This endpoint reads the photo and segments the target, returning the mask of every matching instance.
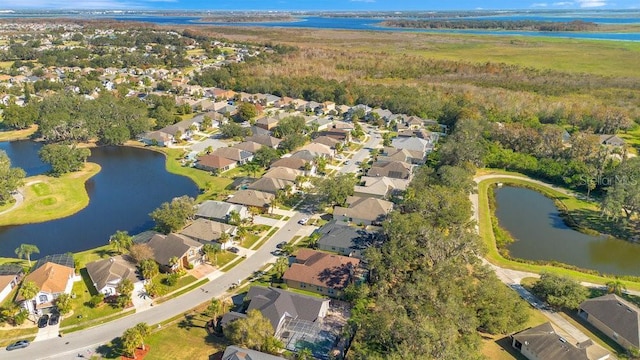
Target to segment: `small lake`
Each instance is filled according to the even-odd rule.
[[[518,187],[505,186],[495,191],[497,208],[496,213],[500,226],[508,231],[516,241],[507,247],[512,257],[533,260],[553,260],[586,269],[593,269],[607,274],[640,276],[640,245],[621,240],[611,239],[601,236],[592,236],[581,233],[570,228],[564,223],[553,201],[540,193],[532,190]]]
[[[165,155],[145,149],[126,147],[100,147],[91,149],[92,155],[87,161],[98,163],[102,168],[100,172],[86,182],[85,186],[90,198],[90,204],[81,211],[69,217],[42,223],[0,227],[0,256],[15,257],[14,249],[24,242],[37,245],[41,254],[34,254],[33,258],[55,253],[77,252],[107,244],[110,236],[118,230],[124,230],[134,234],[150,229],[154,224],[148,214],[157,208],[160,204],[178,196],[187,195],[194,197],[198,196],[198,188],[189,178],[168,173],[165,168]],[[46,172],[48,168],[38,160],[37,153],[42,144],[29,141],[21,141],[10,143],[0,143],[0,149],[7,151],[11,158],[13,166],[25,167],[30,175]]]

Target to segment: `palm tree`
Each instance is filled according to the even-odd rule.
[[[613,280],[606,283],[608,293],[612,293],[621,296],[623,292],[625,292],[627,289],[624,283],[617,279]]]
[[[246,237],[248,233],[248,230],[246,226],[241,226],[243,225],[237,227],[237,229],[236,236],[241,243]]]
[[[36,245],[28,244],[22,244],[17,248],[15,250],[15,254],[20,258],[24,258],[28,260],[28,263],[30,267],[31,265],[30,255],[34,253],[41,253]]]
[[[179,264],[179,258],[175,256],[174,256],[169,259],[169,264],[172,269],[177,265]]]
[[[116,231],[116,233],[111,236],[109,241],[115,251],[119,253],[123,253],[125,249],[129,249],[133,243],[132,238],[126,231]]]
[[[311,350],[310,349],[305,347],[305,348],[299,350],[296,355],[296,360],[309,360],[313,359],[313,354]]]
[[[252,162],[248,162],[250,163],[245,163],[242,167],[248,174],[252,174],[254,178],[256,177],[256,173],[260,170],[260,165],[257,164]]]
[[[220,300],[213,298],[211,302],[207,307],[205,311],[206,315],[211,317],[215,320],[220,314],[221,313],[222,305]]]
[[[134,329],[139,333],[140,337],[140,341],[142,349],[143,350],[145,350],[145,345],[144,341],[147,336],[151,333],[151,329],[149,325],[144,322],[142,322],[135,325]]]
[[[283,276],[289,267],[289,263],[288,258],[284,257],[280,257],[276,262],[274,265],[274,270],[278,279],[282,279]]]
[[[36,282],[31,281],[27,281],[22,283],[22,285],[19,290],[19,294],[26,300],[30,300],[34,298],[38,293],[40,290],[35,283]]]
[[[228,222],[230,225],[234,225],[237,226],[241,224],[242,220],[241,216],[240,215],[237,210],[232,210],[229,214],[229,218]]]

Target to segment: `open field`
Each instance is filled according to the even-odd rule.
[[[640,55],[640,43],[634,42],[586,40],[558,38],[466,35],[411,32],[381,32],[296,29],[273,29],[217,28],[210,30],[233,40],[266,40],[281,42],[302,47],[318,47],[367,52],[403,56],[409,54],[436,59],[459,60],[475,63],[495,62],[517,65],[539,69],[551,69],[573,73],[590,73],[607,76],[640,76],[640,68],[634,64]]]
[[[0,226],[7,225],[13,225],[42,222],[65,217],[75,214],[89,204],[89,197],[84,187],[85,181],[100,171],[100,165],[93,163],[86,163],[84,170],[64,175],[58,178],[40,175],[25,179],[24,193],[24,202],[11,211],[0,217]]]

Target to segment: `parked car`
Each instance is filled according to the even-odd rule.
[[[43,328],[47,326],[49,321],[49,316],[47,313],[39,318],[38,325],[39,328]]]
[[[54,325],[58,324],[60,318],[60,314],[56,312],[51,314],[48,323],[50,325]]]
[[[287,241],[283,241],[283,242],[278,243],[276,247],[279,249],[281,249],[289,243]]]
[[[228,251],[233,253],[235,254],[239,253],[239,249],[236,247],[232,247],[228,249]]]
[[[349,165],[350,164],[350,160],[346,160],[344,163],[345,165]]]
[[[301,225],[305,225],[309,220],[309,218],[304,218],[300,220],[297,222]]]
[[[8,351],[25,348],[29,346],[30,344],[29,340],[20,340],[16,342],[9,345],[6,349]]]

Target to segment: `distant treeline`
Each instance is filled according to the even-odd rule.
[[[403,28],[432,29],[491,29],[514,30],[545,31],[592,31],[598,29],[598,25],[592,22],[587,22],[578,20],[567,22],[555,22],[524,20],[513,21],[495,20],[389,20],[382,22],[383,26]]]
[[[240,23],[263,22],[277,22],[294,21],[297,19],[292,16],[288,15],[245,15],[241,16],[229,14],[225,14],[218,16],[214,16],[204,17],[198,20],[201,22],[229,23]]]

